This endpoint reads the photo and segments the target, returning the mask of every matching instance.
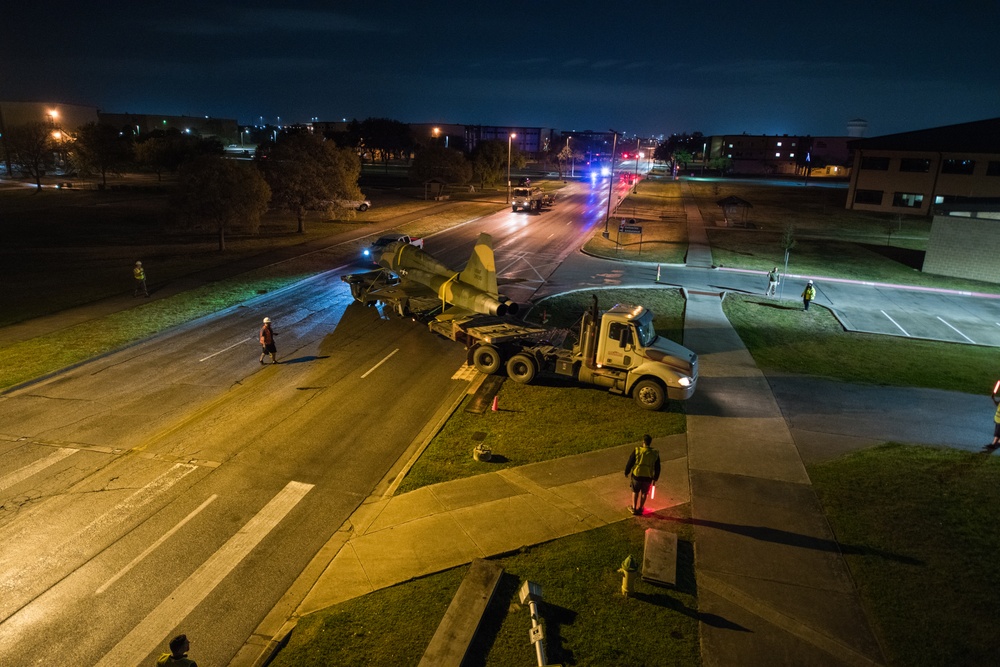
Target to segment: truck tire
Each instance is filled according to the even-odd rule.
[[[368,204],[362,203],[358,208],[359,212],[363,212],[367,211],[369,207]]]
[[[514,212],[516,213],[518,209],[519,208],[515,205],[516,206],[512,206],[512,212]]]
[[[644,409],[654,411],[660,410],[666,402],[666,393],[664,388],[659,382],[649,379],[639,381],[634,387],[632,393],[634,399],[639,406]]]
[[[507,361],[506,368],[508,376],[513,380],[522,384],[530,384],[536,376],[537,370],[534,359],[525,354],[516,354]]]
[[[494,347],[490,345],[483,345],[476,348],[473,353],[473,364],[477,370],[485,374],[491,375],[497,373],[501,366],[501,357],[499,351]]]

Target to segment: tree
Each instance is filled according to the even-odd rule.
[[[80,172],[84,174],[98,173],[101,177],[101,186],[106,187],[108,174],[121,174],[132,161],[134,152],[130,137],[124,135],[118,130],[110,125],[94,123],[89,123],[79,128],[71,149],[71,160]]]
[[[497,140],[485,140],[478,143],[472,154],[472,161],[473,173],[483,186],[505,183],[508,169],[508,142]],[[521,169],[527,161],[515,145],[510,147],[510,169]]]
[[[409,153],[415,145],[409,125],[398,121],[385,118],[369,118],[360,123],[360,134],[363,138],[365,147],[372,151],[373,157],[377,154],[388,172],[388,161],[404,153]]]
[[[417,152],[410,168],[410,177],[419,182],[425,182],[435,178],[448,183],[465,184],[472,178],[472,167],[461,152],[435,145],[426,147]]]
[[[257,169],[239,162],[212,155],[205,155],[185,163],[179,171],[178,185],[172,198],[172,205],[178,215],[193,225],[206,225],[218,230],[219,251],[225,251],[225,235],[228,230],[244,228],[251,233],[258,233],[261,216],[266,213],[271,193],[267,184]]]
[[[340,200],[355,200],[363,198],[357,184],[360,173],[360,161],[355,152],[347,148],[337,148],[333,142],[309,133],[282,134],[275,143],[268,143],[258,147],[255,160],[270,188],[274,207],[287,210],[296,216],[299,234],[304,232],[304,218],[306,211],[316,209],[328,209]]]
[[[673,151],[671,158],[682,168],[686,167],[693,159],[692,155],[689,151],[682,149]]]
[[[53,128],[47,123],[39,121],[11,127],[8,129],[7,145],[12,165],[23,175],[33,178],[39,190],[41,186],[40,179],[55,163],[54,151],[56,147],[53,136]]]
[[[134,157],[138,166],[157,174],[158,180],[162,180],[162,171],[176,172],[180,165],[200,155],[224,155],[224,146],[216,139],[191,136],[172,128],[166,131],[158,131],[147,135],[136,144]]]

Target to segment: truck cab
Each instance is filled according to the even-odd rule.
[[[542,206],[542,192],[539,187],[524,186],[522,187],[515,187],[512,192],[511,206],[513,212],[517,212],[519,209],[529,211],[540,211]]]
[[[599,316],[599,326],[593,326],[588,333],[585,323],[584,334],[589,333],[597,339],[590,342],[592,354],[586,348],[586,339],[582,338],[584,367],[580,376],[589,376],[592,382],[618,392],[631,395],[642,405],[660,405],[666,400],[686,400],[694,394],[697,378],[697,355],[685,347],[656,334],[652,312],[641,306],[619,304]]]

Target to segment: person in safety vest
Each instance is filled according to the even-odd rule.
[[[157,666],[166,665],[180,667],[197,667],[197,663],[187,657],[187,652],[191,649],[186,635],[182,634],[172,639],[169,643],[171,653],[165,653],[160,656],[156,663]]]
[[[146,276],[141,261],[136,261],[133,270],[134,281],[135,281],[134,297],[138,297],[141,293],[147,297],[149,296],[146,283]]]
[[[641,515],[650,487],[658,478],[660,474],[660,460],[658,451],[651,447],[651,436],[647,434],[642,437],[642,445],[636,448],[629,458],[625,468],[625,476],[630,478],[630,483],[633,494],[632,503],[628,508],[633,515]]]
[[[809,280],[801,296],[804,303],[804,310],[809,311],[810,302],[816,297],[816,290],[812,280]]]
[[[263,325],[259,333],[259,339],[262,350],[259,360],[260,364],[264,364],[265,355],[269,355],[271,359],[271,364],[277,364],[276,357],[276,347],[274,341],[274,333],[271,328],[271,320],[268,316],[263,319]]]

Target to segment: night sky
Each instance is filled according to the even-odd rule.
[[[539,126],[567,130],[615,130],[647,136],[679,132],[844,135],[849,119],[866,118],[871,136],[1000,116],[1000,72],[994,44],[1000,23],[1000,3],[995,0],[830,2],[729,0],[637,2],[334,1],[320,2],[127,2],[104,0],[77,3],[13,2],[0,11],[0,100],[81,103],[112,112],[206,115],[269,123],[383,117],[409,122]]]

